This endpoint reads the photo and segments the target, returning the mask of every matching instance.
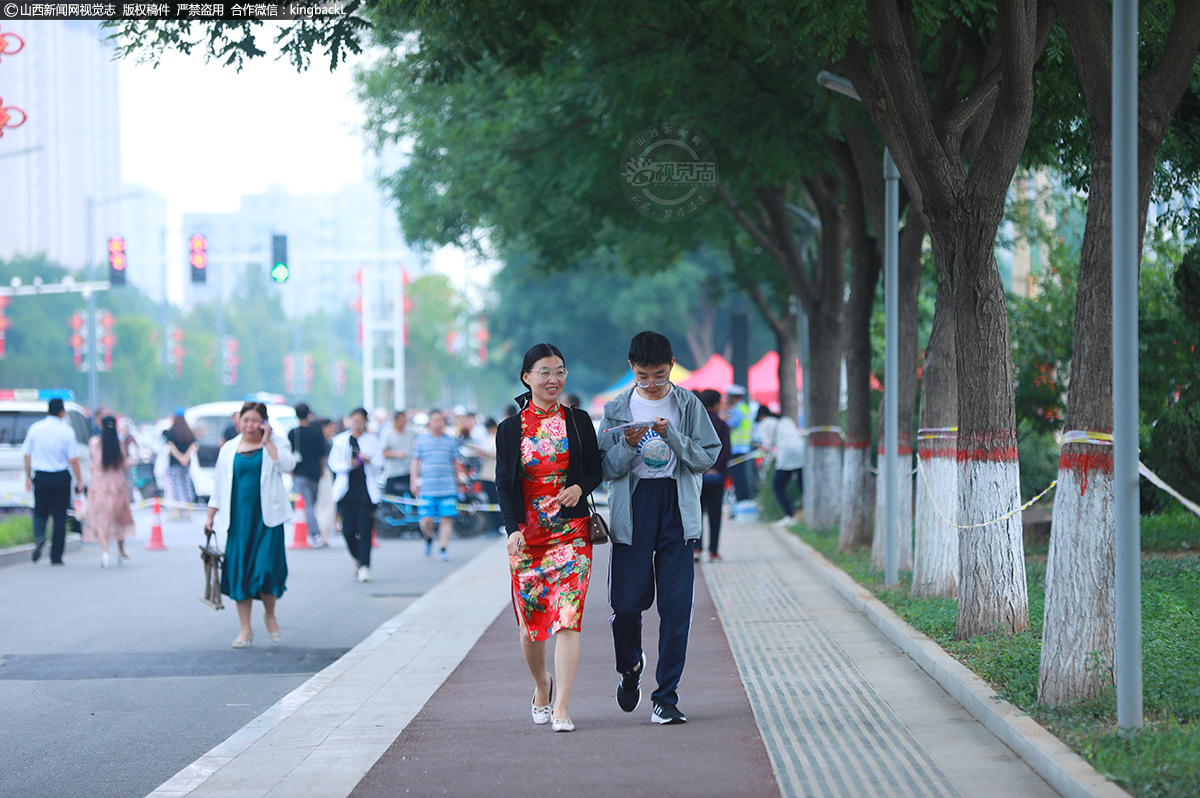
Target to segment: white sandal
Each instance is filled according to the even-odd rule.
[[[549,693],[549,702],[544,706],[540,706],[535,703],[532,704],[531,711],[533,720],[536,725],[545,725],[551,721],[551,714],[553,698],[553,676],[547,672],[547,676],[550,677],[551,685]],[[535,688],[534,700],[536,700],[536,686]]]
[[[573,721],[569,718],[562,719],[556,718],[552,718],[552,730],[555,732],[572,732],[575,728]]]

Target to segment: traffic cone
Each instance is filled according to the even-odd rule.
[[[152,524],[150,538],[145,547],[146,550],[168,550],[163,541],[160,498],[155,497],[153,505]]]
[[[378,540],[376,530],[374,526],[372,528],[372,548],[380,548],[381,546]]]
[[[299,495],[295,505],[295,516],[293,542],[288,549],[311,549],[312,547],[308,541],[308,535],[306,509],[303,495]]]

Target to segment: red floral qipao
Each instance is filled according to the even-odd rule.
[[[590,574],[592,555],[588,518],[562,518],[555,498],[565,485],[569,455],[566,422],[563,410],[557,403],[549,410],[541,410],[531,403],[521,413],[521,459],[519,469],[526,510],[525,522],[520,525],[526,543],[510,560],[513,585],[514,608],[533,641],[544,640],[560,629],[579,631]]]

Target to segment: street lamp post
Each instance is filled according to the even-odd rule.
[[[898,299],[899,173],[889,149],[885,148],[883,163],[885,182],[885,387],[884,407],[885,455],[883,470],[885,487],[885,584],[892,585],[898,584],[898,452]],[[827,71],[821,71],[817,79],[820,85],[862,102],[851,81]]]

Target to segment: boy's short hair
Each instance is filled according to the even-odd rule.
[[[302,421],[307,419],[311,412],[309,405],[303,402],[299,402],[294,408],[297,419]]]
[[[644,331],[632,337],[628,354],[628,361],[635,366],[656,366],[669,364],[673,359],[672,347],[669,339],[658,333],[651,331]]]

